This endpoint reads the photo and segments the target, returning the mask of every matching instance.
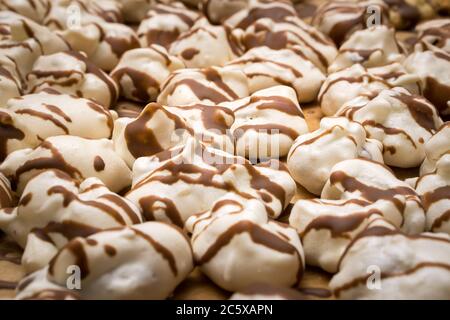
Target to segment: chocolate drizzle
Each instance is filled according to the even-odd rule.
[[[147,196],[140,199],[139,203],[143,211],[144,216],[147,221],[152,221],[157,220],[155,217],[155,212],[162,210],[170,222],[180,227],[183,227],[184,223],[180,213],[177,208],[174,202],[168,198],[151,195],[152,196]],[[161,202],[163,204],[157,204]]]
[[[250,221],[244,220],[236,223],[230,227],[215,240],[209,247],[203,255],[196,258],[197,263],[201,265],[205,264],[212,260],[217,253],[224,247],[228,245],[232,240],[236,236],[243,233],[248,233],[254,243],[261,245],[269,249],[285,254],[297,256],[299,263],[299,271],[297,277],[297,284],[300,282],[303,271],[303,263],[300,254],[294,246],[284,239]]]
[[[19,129],[14,126],[14,122],[11,116],[7,113],[0,111],[0,161],[3,161],[6,157],[8,153],[8,149],[7,146],[8,140],[23,140],[25,137],[24,133]]]
[[[100,156],[96,156],[94,159],[94,169],[98,172],[103,171],[105,168],[105,163],[101,157]]]
[[[331,186],[332,185],[340,184],[345,191],[350,192],[359,192],[363,198],[369,201],[374,202],[381,199],[394,202],[394,203],[401,213],[403,212],[404,206],[395,196],[400,195],[408,197],[417,197],[417,195],[413,189],[409,187],[404,186],[400,186],[392,188],[380,189],[376,187],[367,185],[361,182],[357,179],[348,175],[342,171],[336,171],[331,174],[330,179]]]
[[[125,75],[130,78],[133,84],[134,88],[132,92],[133,97],[134,97],[140,101],[148,102],[151,98],[149,92],[150,88],[159,93],[159,82],[156,80],[149,74],[133,68],[124,67],[114,71],[111,76],[120,84],[121,80]]]
[[[175,257],[172,253],[172,252],[162,245],[153,239],[152,237],[136,228],[131,228],[135,233],[135,234],[139,236],[149,243],[167,262],[173,274],[176,276],[178,275],[178,269],[176,263]]]
[[[343,237],[348,239],[352,239],[350,235],[345,235],[345,233],[355,231],[362,223],[368,219],[373,215],[378,215],[383,216],[382,212],[376,209],[371,209],[366,212],[356,212],[346,216],[330,215],[326,215],[320,216],[316,218],[309,223],[305,229],[301,234],[302,238],[306,236],[311,230],[320,230],[324,229],[329,230],[332,238]]]
[[[77,237],[81,237],[85,238],[91,235],[100,231],[100,229],[81,223],[69,220],[65,220],[61,222],[56,222],[52,221],[48,223],[45,227],[32,229],[31,232],[38,238],[43,241],[54,244],[51,235],[56,233],[62,235],[69,241]]]
[[[163,107],[156,103],[149,103],[141,113],[138,118],[128,124],[125,129],[124,134],[127,143],[128,149],[132,155],[136,158],[144,156],[149,156],[165,150],[159,143],[153,130],[147,127],[147,123],[151,121],[156,112],[162,112],[168,118],[173,121],[175,129],[187,129],[187,128],[183,121],[177,116],[169,112]]]
[[[13,185],[17,185],[18,179],[19,181],[21,175],[27,172],[34,170],[41,170],[56,169],[62,171],[66,173],[73,178],[79,180],[83,177],[80,171],[65,161],[64,157],[61,154],[49,141],[45,141],[41,143],[40,148],[46,149],[51,152],[51,157],[42,157],[28,160],[19,167],[17,169],[13,178]]]

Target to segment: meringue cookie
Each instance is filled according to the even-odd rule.
[[[224,171],[232,164],[238,161],[234,156],[216,149],[206,148],[198,141],[194,139],[188,139],[185,144],[162,152],[151,157],[143,157],[136,160],[133,167],[133,182],[131,190],[125,196],[139,207],[140,207],[146,220],[154,220],[168,222],[182,227],[189,216],[205,211],[210,209],[214,201],[232,189],[232,185],[225,182],[222,176]]]
[[[59,36],[50,31],[48,28],[44,27],[25,17],[10,11],[0,11],[0,24],[4,30],[2,34],[7,34],[4,38],[0,40],[0,56],[6,56],[14,63],[16,71],[23,82],[26,74],[30,71],[35,60],[41,55],[46,55],[70,49],[69,45]]]
[[[450,122],[445,122],[433,136],[427,141],[425,145],[425,149],[426,157],[420,168],[420,176],[423,176],[429,173],[433,173],[436,169],[436,164],[438,160],[446,154],[450,152]]]
[[[17,41],[9,39],[0,40],[0,56],[2,60],[9,59],[9,61],[4,63],[8,65],[12,64],[18,77],[15,85],[11,84],[11,80],[6,74],[1,76],[3,81],[6,78],[8,82],[2,84],[2,88],[6,86],[5,96],[2,100],[8,97],[13,98],[18,92],[19,85],[22,89],[20,93],[23,93],[26,82],[26,76],[31,70],[34,63],[42,53],[39,44],[35,39],[31,38],[23,41]]]
[[[78,181],[81,181],[88,177],[97,177],[104,183],[107,188],[114,192],[118,192],[129,186],[131,181],[131,172],[124,161],[114,152],[113,141],[104,139],[91,140],[75,136],[64,135],[47,138],[36,149],[22,149],[9,154],[0,166],[0,171],[12,179],[17,187],[17,191],[20,196],[29,180],[38,173],[50,169],[58,169],[65,172]]]
[[[418,35],[415,47],[415,51],[438,50],[442,50],[450,54],[450,18],[443,18],[441,19],[436,19],[424,22],[416,26],[416,31],[418,31]]]
[[[207,211],[218,198],[231,191],[240,194],[257,198],[266,206],[266,210],[272,218],[277,218],[295,194],[295,183],[283,165],[276,160],[254,166],[243,158],[215,149],[207,147],[197,140],[189,139],[184,146],[178,146],[150,157],[143,157],[136,160],[133,167],[133,186],[125,196],[141,208],[147,220],[158,220],[172,223],[182,227],[190,216]]]
[[[191,217],[187,223],[187,230],[192,232],[192,246],[195,258],[200,268],[214,283],[229,291],[239,291],[254,283],[264,283],[286,287],[298,285],[303,275],[304,265],[303,251],[300,240],[295,230],[284,224],[269,220],[264,206],[259,200],[245,198],[232,194],[228,194],[216,202],[210,212]]]
[[[193,135],[203,143],[204,145],[222,150],[233,154],[235,151],[234,142],[234,138],[232,135],[231,127],[235,120],[235,113],[230,108],[223,106],[216,105],[218,106],[199,104],[191,104],[193,105],[174,107],[169,107],[170,112],[172,112],[178,115],[184,119],[188,127],[193,130]]]
[[[37,146],[45,139],[54,136],[67,134],[91,139],[110,138],[113,128],[113,115],[106,109],[93,101],[64,94],[60,94],[46,90],[36,94],[31,94],[9,100],[4,109],[0,109],[0,123],[3,129],[4,134],[0,138],[1,147],[0,154],[0,160],[3,160],[7,155],[16,150],[27,148],[33,148]]]
[[[0,108],[4,106],[9,99],[21,96],[22,92],[22,85],[20,77],[16,69],[16,65],[13,60],[6,56],[0,55],[0,92],[2,92],[0,99]],[[1,48],[1,41],[0,46]]]
[[[239,11],[224,21],[224,24],[231,29],[240,29],[244,30],[257,21],[264,18],[268,18],[275,22],[282,22],[288,17],[296,17],[297,15],[295,9],[290,1],[271,1],[251,0],[246,8]]]
[[[138,36],[142,47],[147,47],[153,44],[158,44],[168,49],[171,43],[177,39],[180,34],[189,30],[193,26],[195,21],[200,17],[199,13],[195,11],[187,9],[181,2],[173,2],[168,4],[158,3],[151,6],[147,13],[145,18],[141,22],[137,31]]]
[[[78,292],[83,299],[164,299],[168,297],[180,282],[186,278],[193,268],[193,259],[192,250],[188,239],[181,230],[170,225],[158,222],[148,222],[142,224],[99,232],[87,238],[78,238],[74,239],[62,248],[50,263],[47,276],[49,280],[61,286],[65,285],[68,278],[67,268],[72,265],[78,265],[81,272],[81,288]]]
[[[395,63],[387,66],[366,69],[358,63],[349,68],[330,74],[326,79],[320,90],[318,98],[323,113],[328,116],[334,115],[345,103],[360,96],[369,98],[377,95],[382,90],[397,86],[403,87],[414,93],[421,93],[421,83],[420,78],[416,75],[408,74],[401,64]]]
[[[354,33],[340,46],[339,51],[335,59],[328,69],[330,73],[336,72],[352,66],[356,63],[358,63],[366,67],[374,67],[387,65],[396,62],[400,62],[404,60],[405,56],[405,50],[395,38],[395,30],[384,26],[374,26],[367,29],[361,30]]]
[[[215,26],[210,24],[205,17],[196,21],[192,28],[182,34],[171,44],[169,52],[174,55],[176,55],[190,68],[204,68],[214,66],[223,66],[228,62],[236,58],[241,53],[238,48],[236,41],[228,31],[222,26]]]
[[[417,211],[407,215],[400,211],[396,204],[390,200],[381,199],[372,203],[366,200],[356,198],[345,200],[331,200],[321,199],[301,200],[297,201],[292,209],[289,219],[290,225],[295,228],[301,237],[307,264],[317,266],[328,272],[337,273],[340,259],[354,238],[373,220],[382,218],[399,228],[411,234],[416,234],[423,231],[423,212]],[[405,203],[399,200],[400,205]]]
[[[446,115],[450,114],[450,77],[448,76],[450,73],[450,53],[440,50],[433,50],[435,51],[416,52],[412,54],[404,61],[404,65],[408,72],[416,74],[420,77],[424,85],[424,90],[423,95],[434,104],[439,111],[441,115]]]
[[[48,267],[45,267],[28,275],[21,279],[17,286],[15,299],[20,300],[80,300],[81,298],[75,291],[67,288],[67,286],[60,286],[48,280],[47,273],[48,275]]]
[[[236,161],[224,172],[223,177],[226,183],[233,186],[233,191],[245,197],[251,196],[261,201],[264,205],[269,217],[276,219],[289,204],[296,192],[296,186],[295,182],[290,175],[286,166],[281,162],[272,158],[271,160],[253,165],[248,162]]]
[[[412,95],[406,89],[400,88],[394,88],[390,90],[383,90],[373,99],[364,103],[358,98],[347,103],[343,107],[337,114],[344,115],[355,121],[361,123],[364,127],[369,137],[378,140],[382,143],[384,148],[383,153],[384,162],[388,165],[405,168],[417,167],[421,164],[425,157],[425,150],[424,145],[441,125],[442,121],[433,105],[424,98],[418,95]]]
[[[296,90],[299,102],[308,102],[316,99],[321,85],[325,78],[323,73],[309,61],[293,49],[288,49],[274,50],[267,47],[256,47],[247,52],[239,58],[234,60],[227,64],[227,69],[238,70],[242,70],[248,78],[250,93],[273,86],[280,84],[290,86]]]
[[[292,176],[296,181],[310,192],[316,194],[320,194],[322,189],[329,177],[332,167],[340,161],[360,157],[364,157],[379,162],[383,162],[382,152],[382,145],[375,140],[367,139],[364,127],[358,123],[342,117],[321,118],[319,129],[311,133],[303,135],[297,138],[289,152],[287,159],[287,165]]]
[[[52,5],[51,1],[49,0],[30,1],[26,0],[0,0],[0,10],[9,10],[26,17],[36,22],[41,23],[46,15],[50,9]]]
[[[326,34],[339,46],[352,35],[351,34],[358,30],[364,29],[376,23],[371,17],[375,12],[380,19],[380,23],[385,24],[389,24],[388,11],[388,7],[380,0],[358,1],[349,1],[329,1],[325,2],[316,10],[311,23],[321,31]]]
[[[59,30],[75,28],[90,23],[101,23],[105,22],[120,23],[123,19],[121,11],[121,7],[116,0],[51,0],[51,5],[50,5],[43,21],[45,25],[54,30]]]
[[[24,41],[28,39],[34,39],[39,45],[39,49],[41,53],[46,55],[70,49],[67,43],[58,35],[54,33],[46,27],[39,24],[19,14],[9,11],[0,11],[0,24],[4,26],[8,26],[10,30],[11,39],[15,41]]]
[[[297,137],[308,132],[308,128],[302,111],[297,101],[297,97],[296,92],[292,88],[285,86],[275,86],[254,92],[251,96],[230,102],[221,104],[234,110],[235,120],[231,127],[231,131],[235,139],[236,147],[236,154],[251,159],[259,159],[276,158],[287,155],[292,144]]]
[[[416,236],[408,236],[396,230],[391,226],[376,221],[360,234],[347,251],[341,260],[339,271],[331,280],[330,286],[337,298],[344,299],[449,299],[450,295],[450,237],[445,234],[424,234]],[[417,291],[419,285],[421,289]]]
[[[43,89],[50,88],[62,93],[72,94],[77,96],[94,100],[99,103],[108,108],[115,103],[118,95],[118,89],[116,83],[106,74],[94,64],[89,61],[83,54],[75,51],[67,51],[39,57],[34,64],[31,72],[27,74],[28,88],[28,92],[33,93],[42,91]]]
[[[420,199],[412,187],[405,182],[396,178],[392,171],[386,166],[381,163],[359,158],[355,159],[341,161],[332,168],[329,180],[326,183],[321,194],[322,199],[338,200],[361,199],[371,202],[381,201],[380,200],[392,202],[401,213],[404,218],[402,225],[406,233],[415,233],[425,229],[425,216]]]
[[[427,230],[434,232],[445,232],[450,234],[450,156],[449,152],[440,158],[436,163],[436,169],[434,172],[423,175],[417,181],[415,187],[417,193],[421,196],[423,205],[427,216]]]
[[[9,181],[5,176],[4,174],[0,172],[0,209],[5,208],[13,207],[15,203],[15,198],[11,189],[11,186]]]
[[[283,22],[275,22],[269,18],[263,18],[258,20],[244,31],[240,36],[236,31],[234,36],[239,38],[243,46],[248,50],[255,47],[266,46],[274,50],[287,48],[291,48],[305,58],[310,61],[323,72],[326,72],[329,65],[334,59],[337,53],[335,46],[332,41],[315,28],[310,26],[297,17],[288,16]]]
[[[131,168],[137,158],[145,156],[150,156],[170,148],[185,141],[186,137],[193,133],[191,128],[187,126],[183,118],[171,112],[169,108],[160,105],[156,103],[149,103],[143,110],[136,119],[128,118],[118,118],[115,122],[112,140],[113,140],[116,153],[120,155]]]
[[[125,53],[115,68],[111,73],[111,77],[118,83],[120,87],[121,95],[125,98],[140,102],[144,102],[155,101],[160,91],[160,86],[166,79],[172,71],[179,69],[184,68],[183,62],[175,56],[169,55],[165,48],[158,45],[152,45],[148,48],[142,48],[130,50]]]
[[[234,1],[212,0],[202,0],[202,10],[205,15],[212,24],[221,24],[227,19],[239,11],[248,7],[252,0],[238,0]]]
[[[25,249],[22,259],[22,264],[28,272],[44,268],[61,247],[70,240],[78,236],[85,237],[104,229],[141,223],[142,218],[139,210],[129,201],[108,190],[98,178],[88,178],[79,184],[66,173],[56,170],[47,170],[35,176],[29,181],[24,190],[17,207],[11,212],[0,211],[0,228],[21,246]]]
[[[231,101],[248,96],[249,95],[247,78],[244,73],[239,70],[232,70],[225,68],[210,67],[202,69],[182,69],[174,71],[161,86],[161,92],[158,97],[157,102],[163,105],[174,106],[180,106],[198,103],[207,104],[218,104],[222,102]]]
[[[58,32],[71,46],[75,50],[85,52],[90,60],[100,68],[106,71],[111,71],[118,63],[120,58],[126,51],[140,47],[139,41],[136,34],[133,29],[128,26],[118,23],[95,22],[91,23],[83,24],[75,28],[69,28]]]

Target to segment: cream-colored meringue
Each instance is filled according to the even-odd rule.
[[[381,218],[404,230],[411,234],[417,234],[423,231],[423,212],[418,211],[406,217],[392,200],[381,199],[373,202],[357,198],[344,200],[331,200],[321,199],[301,200],[297,201],[292,209],[289,221],[291,226],[295,228],[301,237],[307,264],[317,266],[328,272],[335,273],[339,270],[339,261],[353,239],[359,235],[371,221]],[[397,204],[403,205],[405,201],[399,200]]]
[[[115,82],[105,73],[94,64],[88,60],[84,54],[74,51],[67,51],[39,57],[34,64],[31,72],[27,74],[28,87],[27,91],[31,93],[40,92],[46,88],[50,88],[62,93],[72,94],[77,96],[94,100],[99,103],[108,108],[115,103],[118,95],[118,88]]]
[[[442,50],[433,50],[435,51],[416,52],[412,54],[404,61],[404,65],[408,72],[418,75],[423,83],[424,87],[423,95],[432,102],[442,115],[450,115],[450,54]]]
[[[46,27],[41,25],[22,15],[14,13],[15,12],[4,10],[6,11],[0,11],[0,24],[3,26],[8,26],[11,40],[20,42],[25,41],[28,39],[34,39],[39,45],[40,54],[44,54],[46,55],[66,50],[70,48],[66,42],[59,36]]]
[[[204,145],[219,149],[231,153],[235,153],[235,138],[232,134],[231,127],[235,120],[235,113],[229,108],[224,106],[216,105],[193,104],[188,106],[168,107],[169,111],[178,115],[185,120],[188,127],[191,128],[196,139],[202,141]]]
[[[52,5],[51,0],[27,1],[29,0],[0,0],[0,10],[9,10],[26,17],[38,23],[42,23],[44,18],[50,9]]]
[[[174,71],[161,86],[161,92],[158,97],[157,102],[163,105],[174,106],[180,106],[198,103],[207,104],[218,104],[222,102],[231,101],[248,96],[249,95],[247,78],[243,72],[239,70],[231,70],[227,68],[210,67],[201,69],[182,69]]]
[[[310,192],[316,194],[320,194],[331,172],[333,166],[343,160],[364,157],[379,162],[383,162],[382,151],[382,146],[378,141],[366,138],[366,133],[363,126],[356,122],[347,119],[343,117],[321,118],[319,130],[298,137],[289,152],[287,159],[287,165],[292,176],[296,181]]]
[[[434,232],[445,232],[450,234],[450,157],[450,153],[445,153],[436,163],[436,168],[434,172],[423,175],[417,181],[415,187],[417,193],[421,196],[423,205],[427,216],[427,230]]]
[[[439,159],[446,154],[450,152],[450,122],[445,122],[433,136],[426,142],[425,147],[425,151],[426,155],[425,159],[420,168],[420,177],[429,173],[433,173],[436,169],[436,164]]]
[[[334,59],[337,53],[336,47],[331,40],[315,28],[307,24],[298,17],[290,16],[283,21],[275,22],[269,18],[258,19],[255,23],[242,32],[234,31],[235,37],[239,38],[242,44],[247,50],[256,47],[267,46],[275,50],[287,48],[291,48],[305,58],[310,61],[323,72],[326,72],[329,65]]]
[[[143,110],[136,119],[130,118],[118,118],[115,122],[113,135],[112,139],[114,143],[115,152],[123,158],[130,168],[138,157],[150,156],[168,149],[184,142],[187,136],[193,134],[192,130],[186,123],[183,118],[170,111],[170,108],[154,103],[149,103]]]
[[[145,18],[141,22],[137,31],[140,42],[143,47],[147,47],[153,44],[157,44],[169,49],[171,43],[177,39],[182,33],[188,31],[193,26],[195,21],[200,17],[199,13],[195,11],[187,9],[181,2],[174,2],[166,4],[160,3],[152,5],[146,14]]]
[[[274,50],[267,47],[257,47],[248,51],[239,58],[234,60],[227,64],[226,69],[237,70],[242,70],[248,78],[250,93],[280,84],[290,86],[296,90],[299,102],[308,102],[316,99],[320,88],[325,78],[323,73],[309,61],[293,49],[286,49]]]
[[[55,34],[45,27],[40,25],[29,19],[13,12],[4,10],[6,11],[0,11],[0,23],[4,36],[0,38],[0,56],[7,57],[13,62],[15,70],[22,81],[25,82],[25,77],[31,69],[36,59],[41,55],[46,55],[70,49],[70,46],[59,36]]]
[[[160,86],[166,79],[172,71],[179,69],[184,68],[183,62],[178,58],[168,54],[165,48],[158,45],[152,45],[148,48],[133,49],[124,53],[121,59],[115,68],[111,73],[111,77],[118,83],[120,87],[121,95],[125,98],[140,102],[145,102],[156,101],[158,95],[160,91]]]
[[[290,17],[296,17],[297,15],[295,9],[290,1],[272,1],[250,0],[248,6],[239,11],[224,21],[224,24],[229,28],[233,30],[238,29],[246,30],[250,26],[261,19],[268,18],[275,22],[281,22]]]
[[[80,300],[81,298],[75,290],[71,290],[67,288],[67,285],[61,286],[49,281],[47,276],[48,272],[48,267],[46,267],[28,275],[21,279],[17,286],[15,299],[20,300]]]
[[[339,272],[331,279],[330,286],[337,298],[344,299],[450,299],[450,237],[446,234],[434,234],[426,233],[416,236],[408,236],[398,231],[392,226],[382,221],[377,220],[358,236],[344,255],[340,263]]]
[[[136,160],[133,167],[133,186],[125,196],[141,208],[147,220],[156,220],[168,222],[181,226],[190,216],[210,210],[215,201],[230,191],[260,199],[270,216],[274,218],[278,217],[291,200],[295,193],[295,183],[283,165],[277,161],[268,162],[254,166],[242,157],[237,157],[217,149],[206,147],[196,139],[189,139],[184,146],[178,146],[150,157],[143,157]]]
[[[22,81],[16,69],[16,65],[14,61],[5,55],[0,55],[0,92],[2,93],[0,96],[0,109],[4,106],[9,99],[21,96],[22,92]],[[1,48],[1,41],[0,46]]]
[[[418,32],[418,38],[414,47],[415,51],[438,50],[443,50],[450,54],[450,18],[442,18],[426,21],[416,26],[415,30]]]
[[[47,170],[33,177],[26,186],[19,201],[18,206],[11,212],[0,211],[0,228],[23,248],[22,264],[28,272],[44,268],[62,246],[75,237],[86,237],[101,230],[116,227],[141,223],[142,219],[140,212],[131,202],[108,190],[98,178],[88,178],[79,184],[66,173],[56,170]]]
[[[235,120],[231,127],[231,131],[234,137],[236,145],[236,154],[251,159],[257,159],[278,158],[286,155],[295,139],[299,136],[308,132],[308,128],[302,110],[299,105],[296,93],[291,87],[283,86],[274,86],[254,92],[251,96],[230,102],[222,103],[225,106],[234,111]]]
[[[344,115],[355,121],[361,123],[364,127],[369,137],[380,141],[383,145],[383,154],[384,162],[388,165],[405,168],[416,167],[420,165],[425,157],[425,149],[424,145],[431,137],[436,130],[442,125],[442,121],[439,116],[434,106],[424,98],[418,95],[413,95],[403,88],[392,88],[394,89],[381,91],[376,97],[369,101],[363,101],[359,98],[346,103],[338,113],[340,115]]]
[[[74,29],[89,23],[102,23],[107,22],[116,23],[120,23],[123,19],[121,7],[117,0],[51,0],[51,4],[43,20],[44,24],[53,30]]]
[[[321,196],[322,199],[338,200],[361,199],[371,202],[381,201],[380,200],[392,202],[401,213],[404,218],[402,225],[406,233],[415,233],[419,232],[425,228],[425,216],[420,199],[415,191],[410,185],[403,181],[398,179],[389,168],[381,163],[376,162],[366,159],[359,158],[355,159],[341,161],[332,168],[330,176],[322,191]]]
[[[183,33],[171,44],[169,52],[174,55],[176,55],[190,68],[204,68],[214,66],[223,66],[230,61],[236,58],[240,53],[237,42],[226,28],[222,26],[211,25],[205,17],[196,21],[194,25],[187,31]]]
[[[95,22],[93,23],[82,24],[78,27],[65,29],[58,32],[70,45],[75,50],[85,52],[90,60],[101,69],[107,71],[111,71],[118,63],[120,58],[126,51],[140,47],[139,41],[135,32],[132,28],[126,25],[118,23]]]
[[[30,284],[19,292],[18,298],[25,298],[49,289],[65,288],[73,276],[73,271],[77,266],[81,277],[80,290],[71,290],[76,293],[83,299],[112,299],[116,300],[131,299],[166,299],[176,287],[193,270],[193,257],[188,238],[178,228],[159,222],[149,222],[141,224],[102,231],[85,238],[75,238],[65,245],[50,263],[48,267],[37,272]]]
[[[384,4],[382,0],[357,1],[351,0],[349,1],[332,1],[324,2],[316,11],[312,20],[312,24],[331,38],[339,46],[352,35],[355,31],[367,28],[367,26],[373,25],[377,23],[389,24],[388,11],[388,7]],[[380,21],[376,21],[377,17]]]
[[[70,135],[63,135],[61,136],[56,136],[45,139],[39,146],[34,149],[29,148],[18,150],[9,154],[0,166],[0,171],[12,179],[17,187],[18,194],[21,195],[28,181],[35,175],[40,172],[50,169],[58,169],[63,171],[79,182],[89,177],[95,177],[101,180],[107,188],[114,192],[118,192],[129,186],[131,181],[131,171],[123,160],[114,151],[113,141],[106,139],[100,139],[92,140]]]
[[[201,215],[192,216],[187,222],[187,230],[192,233],[192,246],[196,262],[204,273],[218,285],[223,288],[230,291],[239,291],[251,284],[259,282],[287,287],[296,285],[300,282],[304,268],[304,262],[303,251],[300,240],[295,230],[284,224],[269,220],[264,206],[259,200],[245,198],[232,194],[228,194],[216,201],[211,210]]]
[[[405,57],[405,50],[400,44],[395,37],[395,30],[384,26],[374,26],[367,29],[357,31],[350,36],[349,39],[342,44],[335,59],[328,69],[330,73],[336,72],[352,66],[356,63],[358,63],[366,67],[374,67],[387,65],[396,62],[402,62]]]
[[[376,96],[378,92],[389,88],[398,86],[403,87],[414,93],[421,93],[421,83],[420,78],[416,75],[410,74],[398,63],[394,63],[386,66],[366,69],[359,64],[356,64],[351,67],[335,73],[330,74],[326,79],[320,90],[318,98],[323,113],[328,116],[334,115],[345,103],[360,96],[370,98]]]
[[[60,94],[47,90],[40,93],[25,95],[21,97],[10,99],[4,108],[0,109],[0,123],[4,128],[4,135],[0,137],[3,147],[0,151],[0,160],[4,159],[6,155],[16,150],[27,148],[34,148],[40,144],[44,139],[55,136],[66,134],[91,139],[110,138],[113,128],[113,115],[107,109],[93,101],[65,94]]]

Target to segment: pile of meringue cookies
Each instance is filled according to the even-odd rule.
[[[21,263],[28,275],[16,286],[17,299],[167,299],[196,266],[216,285],[233,294],[232,299],[304,297],[297,289],[308,264],[333,275],[328,286],[336,299],[450,299],[450,122],[443,122],[450,114],[450,19],[441,16],[450,12],[448,1],[328,1],[319,6],[307,24],[291,1],[243,0],[231,1],[215,0],[0,0],[0,230],[24,249]],[[310,132],[300,104],[318,103],[324,115],[317,130]],[[81,289],[68,289],[67,284],[73,265],[80,270]],[[400,180],[391,168],[418,168],[416,177]],[[396,37],[401,29],[414,29],[416,37],[402,42]],[[380,271],[377,289],[368,285],[374,267]],[[298,199],[296,193],[299,187],[311,193],[311,199]],[[374,12],[380,23],[368,24]],[[268,140],[277,142],[266,149]]]

